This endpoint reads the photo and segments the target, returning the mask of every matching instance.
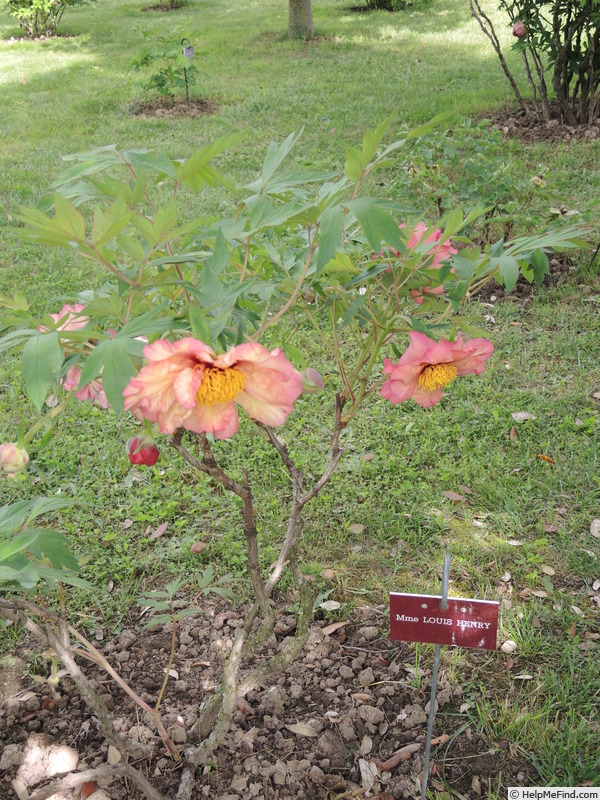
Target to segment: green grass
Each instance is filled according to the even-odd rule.
[[[301,555],[305,569],[349,611],[355,604],[385,602],[389,591],[437,592],[442,548],[452,551],[451,593],[501,600],[501,638],[516,640],[515,666],[507,672],[505,654],[493,654],[483,661],[468,652],[452,657],[451,672],[473,700],[470,719],[493,743],[506,740],[522,747],[536,766],[541,784],[569,785],[598,779],[598,645],[583,636],[599,631],[599,612],[590,587],[600,576],[598,540],[589,535],[590,520],[600,515],[600,362],[600,281],[587,253],[575,256],[574,271],[564,283],[536,291],[528,305],[506,301],[490,309],[473,302],[469,311],[495,342],[496,352],[484,375],[452,383],[443,402],[429,411],[377,401],[343,434],[344,457],[335,477],[308,511]],[[103,0],[64,15],[61,38],[39,42],[7,41],[19,32],[7,14],[0,12],[0,81],[3,100],[0,134],[0,292],[25,291],[35,310],[60,308],[60,295],[97,285],[104,277],[61,253],[22,244],[9,233],[16,205],[35,203],[62,167],[61,154],[115,142],[184,156],[222,133],[245,128],[250,133],[221,164],[239,183],[254,176],[269,142],[305,126],[292,163],[306,168],[340,168],[346,142],[358,144],[366,128],[392,114],[391,142],[403,128],[449,110],[453,127],[511,102],[508,85],[487,43],[459,0],[435,0],[402,13],[352,13],[338,0],[315,2],[316,41],[306,44],[285,41],[285,3],[194,0],[174,14],[142,13],[140,3]],[[97,589],[93,600],[75,592],[71,609],[82,627],[120,629],[138,593],[185,573],[193,590],[196,575],[211,562],[220,573],[243,574],[244,552],[236,503],[166,452],[155,470],[131,469],[124,452],[133,424],[78,402],[59,419],[48,447],[31,450],[32,461],[26,477],[0,485],[2,503],[37,494],[76,496],[82,503],[60,518]],[[560,202],[580,211],[598,237],[599,143],[524,146],[497,142],[488,146],[482,171],[504,168],[519,187],[514,197],[539,219]],[[132,60],[144,43],[144,34],[191,38],[205,94],[221,106],[214,116],[189,119],[135,117]],[[227,468],[239,475],[245,466],[256,489],[264,569],[274,560],[285,523],[281,509],[289,489],[284,471],[268,445],[246,421],[239,436],[215,448]],[[329,378],[324,397],[302,397],[283,431],[294,457],[309,474],[316,475],[327,460],[327,426],[336,386]],[[0,377],[0,441],[13,441],[19,421],[26,425],[31,413],[5,362]],[[406,197],[405,164],[398,162],[372,189],[388,196]],[[224,190],[200,195],[190,212],[226,213],[233,202]],[[307,331],[298,343],[324,375],[334,369],[322,347]],[[432,192],[417,180],[410,186],[410,201],[433,215]],[[164,521],[170,523],[164,537],[151,542],[148,534]],[[542,172],[547,187],[532,190],[529,178]],[[521,410],[537,417],[518,424],[511,415]],[[509,593],[498,595],[505,571],[510,572]],[[200,557],[189,550],[196,540],[208,544]],[[547,592],[547,598],[521,597],[525,589]],[[455,506],[443,492],[460,492],[465,499]],[[319,576],[325,566],[336,572],[332,583]],[[12,648],[12,632],[1,641]]]

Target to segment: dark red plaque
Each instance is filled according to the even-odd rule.
[[[437,596],[390,593],[390,637],[394,640],[412,641],[496,650],[497,643],[498,602],[455,598],[449,597],[447,609],[441,610],[441,597]]]

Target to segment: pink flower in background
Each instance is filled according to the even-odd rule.
[[[395,366],[389,359],[384,359],[384,374],[391,375],[381,388],[381,395],[395,405],[410,398],[423,407],[429,408],[441,400],[444,387],[457,377],[469,374],[481,374],[485,368],[485,363],[492,354],[494,349],[492,343],[484,338],[473,339],[463,342],[459,334],[455,343],[441,338],[439,344],[421,332],[411,331],[410,336],[410,345]]]
[[[422,222],[418,222],[412,230],[407,245],[409,249],[413,248],[419,244],[428,244],[437,242],[441,239],[442,233],[441,229],[437,228],[424,238],[427,231],[427,226]],[[445,241],[437,247],[431,249],[428,254],[433,254],[433,259],[432,268],[439,269],[444,262],[452,255],[458,252],[451,244],[450,241]],[[435,295],[443,293],[443,286],[425,286],[420,289],[411,289],[411,294],[417,305],[421,305],[425,299],[424,294],[430,294]]]
[[[144,355],[148,362],[124,390],[125,408],[157,424],[162,433],[173,433],[179,426],[195,432],[209,432],[219,439],[230,438],[238,429],[238,415],[236,404],[242,407],[251,418],[268,425],[281,425],[292,410],[294,402],[302,392],[302,383],[292,364],[287,360],[280,349],[270,351],[258,343],[248,343],[232,347],[226,354],[215,356],[213,351],[202,342],[190,336],[175,342],[159,340],[144,347]]]
[[[67,391],[74,391],[77,398],[82,401],[92,400],[93,404],[105,409],[109,408],[109,404],[100,379],[93,380],[83,388],[78,389],[82,372],[76,367],[71,367],[68,371],[63,383],[63,388]]]
[[[513,36],[519,38],[524,38],[527,34],[527,28],[525,24],[521,21],[517,20],[514,24],[512,31]]]
[[[152,439],[144,435],[128,439],[127,446],[128,459],[132,465],[142,465],[151,466],[155,465],[159,457],[159,452],[158,448]]]
[[[56,329],[60,331],[76,330],[85,326],[89,321],[89,317],[80,314],[86,307],[82,304],[77,303],[72,305],[64,305],[58,313],[48,315],[57,323],[61,322]],[[39,331],[44,332],[48,331],[47,327],[42,325]]]
[[[29,461],[29,456],[24,448],[19,448],[15,443],[5,443],[0,446],[0,474],[12,477],[16,474],[25,470]]]

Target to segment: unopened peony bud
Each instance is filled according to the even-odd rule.
[[[16,444],[10,443],[5,443],[0,446],[0,473],[9,477],[13,477],[16,473],[25,471],[29,460],[28,454],[24,448],[19,448]]]
[[[312,368],[308,368],[299,373],[299,377],[302,385],[302,392],[309,394],[318,392],[324,390],[324,382],[319,372]]]
[[[127,444],[128,458],[131,464],[136,465],[142,465],[151,466],[155,465],[159,457],[159,451],[156,445],[152,439],[146,436],[137,436],[128,440]]]
[[[514,24],[512,31],[513,35],[518,38],[524,38],[527,34],[527,28],[525,24],[521,21],[517,20]]]

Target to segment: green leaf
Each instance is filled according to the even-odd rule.
[[[83,388],[93,380],[102,372],[102,383],[107,399],[118,417],[123,410],[124,404],[122,393],[132,377],[136,374],[137,370],[128,352],[131,346],[131,339],[117,336],[112,339],[100,343],[88,357],[82,370],[79,387]],[[143,344],[139,342],[136,347]]]
[[[302,131],[298,133],[291,133],[280,146],[274,142],[270,142],[263,165],[262,174],[262,180],[264,185],[266,185],[284,160],[301,135]]]
[[[63,352],[60,346],[58,331],[49,333],[41,333],[30,339],[26,344],[23,351],[23,358],[21,370],[27,394],[38,411],[42,408],[43,403],[50,390],[53,373],[59,369],[63,359]]]
[[[206,320],[205,316],[199,308],[191,302],[188,306],[188,316],[193,336],[209,346],[212,344],[211,332]]]
[[[375,253],[379,253],[382,244],[388,244],[401,251],[405,250],[405,245],[397,223],[386,211],[373,204],[370,200],[362,199],[349,202],[348,207],[355,215],[361,226],[367,238],[369,244]]]
[[[359,180],[364,167],[367,162],[363,163],[363,153],[355,147],[347,144],[346,150],[345,171],[346,178],[355,183]]]
[[[94,210],[94,216],[91,235],[91,241],[94,246],[98,246],[109,242],[125,229],[134,213],[128,210],[126,203],[122,196],[119,196],[111,206],[103,213],[97,206]]]
[[[17,553],[25,551],[30,545],[34,543],[39,536],[39,530],[28,530],[15,536],[8,541],[0,545],[0,562],[5,561],[13,556]]]
[[[519,276],[519,265],[517,260],[511,256],[503,255],[498,260],[497,267],[507,292],[509,292],[514,288]]]
[[[323,213],[320,222],[320,234],[317,258],[316,274],[318,275],[331,259],[335,257],[336,250],[340,246],[344,228],[344,212],[340,205],[329,206]]]
[[[533,274],[536,284],[540,285],[546,276],[550,274],[549,263],[548,257],[542,250],[538,249],[531,255],[530,263],[533,270]]]

